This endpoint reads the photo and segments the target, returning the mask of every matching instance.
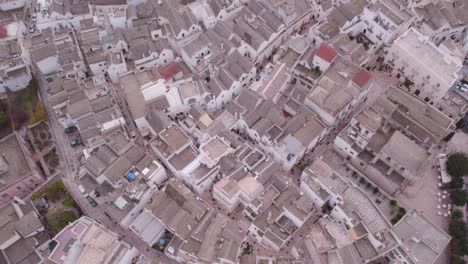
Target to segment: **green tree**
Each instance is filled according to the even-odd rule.
[[[64,186],[62,181],[59,181],[49,186],[46,190],[46,194],[49,199],[53,201],[56,201],[63,197],[63,196],[68,195],[68,193]]]
[[[39,122],[42,121],[46,120],[47,116],[43,104],[39,101],[38,101],[34,110],[31,115],[29,122],[30,124],[34,124]]]
[[[0,126],[6,124],[8,121],[8,117],[6,113],[2,111],[0,111]]]
[[[468,193],[467,192],[461,189],[456,189],[451,192],[451,197],[452,203],[458,206],[464,206],[467,201],[468,195]]]
[[[447,166],[447,171],[451,176],[456,177],[461,177],[467,175],[468,175],[468,158],[466,154],[462,153],[456,153],[449,156],[446,164]]]
[[[461,257],[457,255],[452,255],[451,258],[451,262],[449,263],[454,264],[466,264],[466,261]]]
[[[453,177],[450,183],[450,187],[454,189],[462,189],[464,185],[464,181],[463,177]]]
[[[465,263],[462,256],[468,255],[468,227],[463,218],[463,213],[458,210],[454,210],[452,214],[452,218],[449,227],[449,232],[452,237],[451,246],[451,263],[459,264],[460,263]]]
[[[463,212],[462,212],[459,210],[454,210],[452,213],[452,219],[459,219],[463,218]]]

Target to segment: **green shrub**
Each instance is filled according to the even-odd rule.
[[[35,138],[34,140],[34,144],[40,151],[42,148],[42,142],[37,138]]]
[[[0,126],[6,124],[8,121],[8,117],[6,113],[7,112],[0,111]]]
[[[69,208],[74,206],[74,201],[73,199],[69,197],[70,198],[66,198],[63,202],[63,206],[66,208]]]
[[[452,139],[455,134],[455,132],[451,132],[451,133],[447,135],[444,139],[444,141],[448,142]]]
[[[462,129],[461,128],[465,127],[466,124],[465,123],[464,118],[460,119],[456,124],[456,128],[458,129]]]
[[[76,221],[77,217],[74,212],[70,211],[61,211],[52,215],[48,218],[48,222],[49,226],[54,232],[58,232],[61,230],[71,222]]]

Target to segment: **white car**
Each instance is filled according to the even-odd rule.
[[[30,25],[29,30],[30,33],[34,33],[35,32],[35,28],[34,25]]]
[[[34,13],[34,15],[32,15],[32,21],[35,22],[37,21],[37,17]]]
[[[78,185],[78,189],[82,195],[86,197],[87,196],[88,196],[87,192],[86,191],[82,185]]]

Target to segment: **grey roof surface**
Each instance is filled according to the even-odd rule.
[[[428,159],[429,155],[424,149],[404,135],[399,131],[395,131],[387,143],[383,147],[381,150],[383,152],[391,158],[395,162],[399,164],[412,172],[416,172],[420,170],[422,166],[425,162]]]
[[[32,172],[31,166],[26,157],[20,142],[19,141],[16,132],[7,136],[0,140],[0,158],[5,159],[8,165],[8,171],[0,175],[1,182],[0,185],[0,189],[5,188],[18,181],[24,177],[29,176]]]

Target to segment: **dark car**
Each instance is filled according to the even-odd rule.
[[[92,198],[89,196],[86,197],[86,198],[92,207],[96,207],[98,205],[96,201]]]
[[[76,147],[77,146],[82,145],[82,143],[81,139],[77,139],[79,138],[72,140],[70,143],[72,147]]]
[[[78,130],[76,126],[72,126],[65,128],[65,133],[69,134],[72,133],[76,132]]]

